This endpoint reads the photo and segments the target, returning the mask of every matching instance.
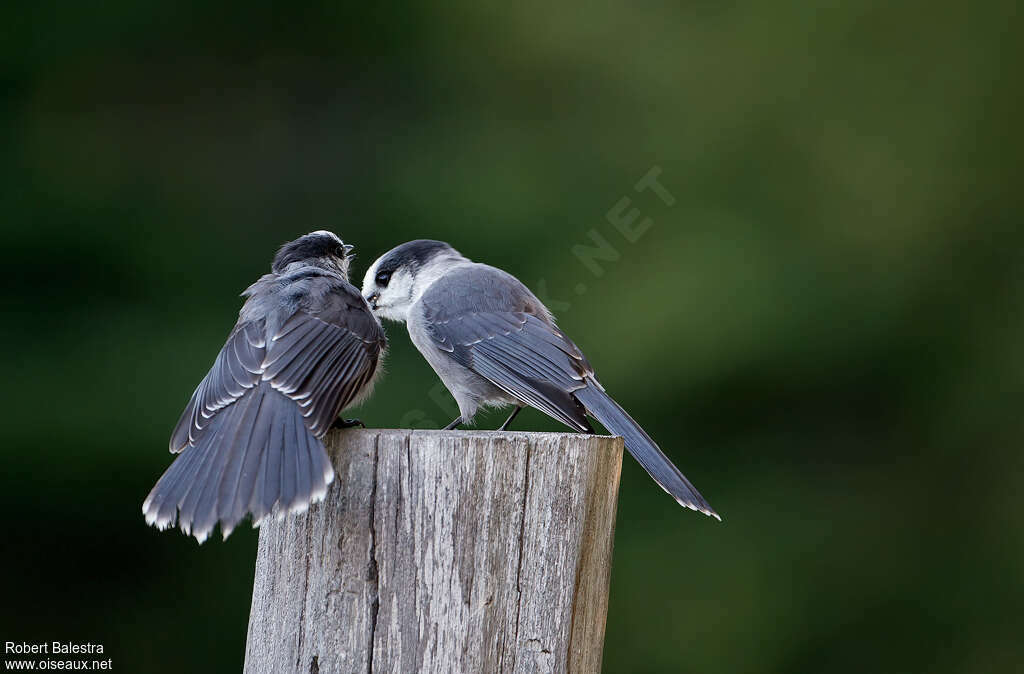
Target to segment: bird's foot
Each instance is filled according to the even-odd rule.
[[[332,423],[332,428],[343,429],[359,426],[359,427],[366,428],[365,424],[359,419],[348,419],[338,418]]]
[[[516,406],[516,408],[507,419],[504,423],[498,430],[501,431],[507,431],[511,423],[516,417],[523,408],[522,406]]]

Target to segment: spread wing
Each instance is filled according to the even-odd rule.
[[[181,452],[186,446],[194,445],[211,423],[216,414],[242,397],[260,381],[265,355],[265,320],[259,319],[236,327],[217,357],[211,369],[195,390],[172,434],[170,442],[170,451],[176,453]]]
[[[164,473],[142,505],[148,522],[162,529],[175,524],[203,542],[219,521],[225,538],[249,511],[257,523],[273,512],[294,512],[322,498],[335,474],[320,440],[341,410],[367,392],[385,343],[382,329],[355,288],[337,276],[313,269],[286,276],[267,275],[245,293],[249,296],[238,323],[184,411],[170,439],[171,452],[183,452]]]
[[[225,408],[233,404],[262,381],[287,396],[299,406],[307,429],[317,437],[324,435],[340,412],[355,400],[374,376],[380,355],[386,343],[382,328],[355,290],[335,298],[314,315],[300,308],[283,320],[273,335],[267,335],[267,320],[263,318],[238,325],[218,355],[212,368],[194,392],[171,437],[170,450],[176,453],[196,443],[215,416]]]
[[[340,325],[300,311],[292,315],[272,338],[263,363],[262,379],[297,403],[301,409],[307,428],[317,437],[323,436],[343,409],[353,402],[374,376],[383,344],[383,332],[374,319],[361,325]],[[371,325],[377,330],[361,331],[357,328]]]

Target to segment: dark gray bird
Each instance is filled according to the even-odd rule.
[[[241,294],[247,299],[235,326],[207,375],[196,389],[171,436],[170,451],[180,455],[157,482],[142,506],[147,522],[163,530],[176,524],[202,544],[219,520],[225,539],[248,512],[257,526],[269,514],[301,511],[323,498],[335,474],[320,438],[334,425],[351,425],[358,422],[336,422],[341,411],[369,396],[387,342],[382,327],[348,277],[351,248],[331,232],[317,231],[282,246],[272,264],[271,270]]]
[[[586,416],[593,416],[611,432],[623,437],[626,447],[653,479],[682,505],[720,520],[718,515],[676,467],[666,457],[646,432],[607,394],[581,350],[557,328],[549,310],[516,278],[500,269],[470,261],[444,242],[420,239],[397,246],[374,262],[364,277],[363,294],[376,314],[387,319],[406,322],[411,339],[457,401],[461,414],[447,428],[470,422],[480,407],[515,405],[513,413],[500,429],[505,430],[524,406],[531,406],[578,431],[594,433]]]

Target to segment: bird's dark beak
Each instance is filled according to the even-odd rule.
[[[378,308],[376,303],[379,298],[379,293],[374,292],[364,298],[369,305],[372,310],[376,310]]]
[[[355,246],[350,244],[343,244],[343,253],[346,257],[347,256],[354,250]]]

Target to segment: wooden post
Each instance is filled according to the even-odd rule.
[[[353,430],[333,431],[326,440],[337,474],[325,500],[305,513],[261,526],[244,670],[248,673],[499,672],[599,672],[601,664],[616,507],[623,445],[620,438],[574,434],[464,431]]]

